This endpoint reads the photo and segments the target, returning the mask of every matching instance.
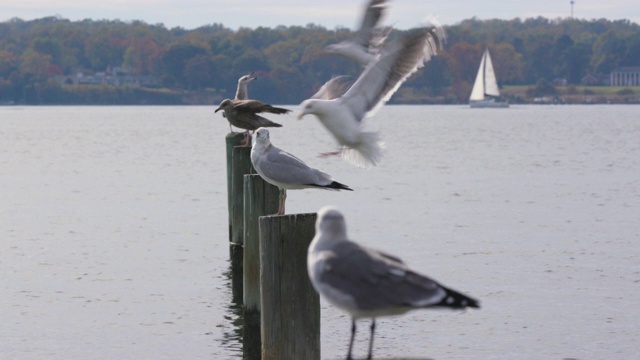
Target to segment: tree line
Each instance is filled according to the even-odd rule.
[[[361,69],[358,64],[340,57],[322,53],[323,46],[340,41],[352,35],[351,29],[343,28],[327,29],[319,25],[246,28],[232,30],[216,23],[189,30],[139,21],[99,20],[70,21],[59,17],[49,17],[26,22],[16,18],[0,23],[0,101],[31,104],[85,103],[180,103],[186,93],[203,93],[196,101],[217,101],[221,98],[233,96],[238,77],[255,70],[260,80],[252,83],[249,91],[251,97],[278,104],[297,104],[309,96],[332,76],[345,74],[357,77]],[[490,49],[500,85],[529,85],[561,78],[572,84],[578,84],[587,75],[603,76],[620,66],[640,66],[640,26],[627,20],[610,20],[550,19],[539,17],[520,20],[480,20],[473,18],[445,28],[447,35],[445,49],[405,84],[392,101],[414,103],[434,101],[455,103],[467,101],[484,47]],[[58,81],[62,75],[93,74],[110,70],[134,76],[152,76],[158,80],[159,89],[117,88],[109,85],[75,86]],[[404,36],[408,30],[395,30],[390,36]]]

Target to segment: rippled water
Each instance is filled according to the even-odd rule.
[[[385,106],[368,125],[381,131],[388,145],[383,164],[375,169],[357,169],[337,159],[318,159],[315,154],[333,149],[334,143],[315,119],[295,120],[294,115],[273,118],[285,126],[270,133],[273,142],[357,190],[353,192],[289,191],[287,213],[312,212],[329,203],[338,206],[346,214],[351,238],[398,255],[414,268],[481,300],[483,309],[469,312],[421,311],[379,321],[374,354],[384,358],[404,356],[440,359],[630,359],[640,353],[638,294],[640,279],[640,129],[637,106],[531,106],[474,110],[460,106]],[[229,278],[224,141],[228,124],[209,107],[0,107],[0,174],[1,288],[0,359],[241,359],[241,309],[232,303]],[[344,357],[349,334],[349,318],[322,302],[322,349],[325,360]],[[366,355],[368,323],[361,323],[355,351],[357,358]]]

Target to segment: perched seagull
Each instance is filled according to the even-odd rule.
[[[264,112],[278,114],[285,114],[290,112],[291,110],[275,107],[257,100],[236,100],[226,99],[221,102],[219,106],[215,111],[216,113],[223,109],[223,116],[229,121],[231,132],[233,132],[230,125],[247,130],[247,136],[251,132],[261,127],[281,127],[282,125],[271,121],[257,114]]]
[[[248,83],[257,79],[254,72],[251,72],[251,73],[243,76],[239,78],[238,83],[237,89],[235,97],[235,100],[245,100],[249,99],[248,94]]]
[[[307,261],[309,277],[316,291],[333,305],[349,313],[352,318],[351,336],[347,358],[352,359],[351,354],[356,328],[356,318],[372,318],[368,358],[371,360],[376,317],[398,315],[414,309],[438,308],[464,309],[468,307],[479,308],[478,301],[441,285],[437,282],[412,270],[397,257],[359,245],[348,239],[345,219],[337,209],[327,206],[319,210],[316,225],[316,233],[309,247]]]
[[[308,114],[314,114],[342,146],[341,151],[333,154],[341,153],[344,159],[357,166],[365,167],[378,164],[382,156],[382,148],[383,144],[378,133],[364,131],[362,124],[364,118],[372,116],[394,94],[401,84],[426,63],[442,46],[444,39],[444,31],[440,25],[421,27],[403,39],[396,39],[387,42],[381,53],[374,61],[370,62],[359,77],[344,95],[333,99],[311,98],[302,102],[302,111],[297,118],[301,118]]]
[[[325,52],[340,55],[356,61],[365,67],[375,56],[391,28],[382,29],[377,26],[386,12],[386,0],[372,0],[366,5],[360,27],[355,33],[354,37],[335,44],[327,45],[324,49]]]
[[[270,141],[268,129],[261,128],[256,131],[254,135],[254,141],[251,152],[251,161],[258,174],[267,182],[276,186],[280,189],[279,209],[277,215],[283,215],[286,197],[286,189],[293,189],[316,188],[331,190],[346,190],[353,191],[350,187],[332,180],[329,175],[319,170],[310,167],[293,155],[272,145]]]
[[[244,100],[248,99],[248,83],[254,80],[257,80],[257,78],[254,74],[254,71],[249,74],[243,76],[238,79],[237,92],[236,90],[235,100]],[[226,118],[225,112],[223,112],[222,116]],[[230,127],[231,130],[231,124]]]

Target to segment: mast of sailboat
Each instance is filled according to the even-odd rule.
[[[485,47],[482,58],[482,68],[483,90],[483,94],[486,98],[487,92],[486,71],[487,67],[487,62],[488,48]]]

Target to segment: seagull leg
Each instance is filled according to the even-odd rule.
[[[372,320],[370,330],[371,330],[369,348],[367,360],[371,360],[372,358],[372,352],[373,344],[374,334],[376,323],[375,318],[372,318]]]
[[[284,215],[285,211],[286,191],[285,189],[280,189],[279,200],[279,209],[277,214],[275,215]]]
[[[356,322],[355,318],[352,318],[351,336],[349,345],[348,354],[346,360],[353,360],[352,356],[351,355],[354,339],[356,331]]]
[[[252,131],[251,133],[248,129],[245,133],[246,134],[244,139],[242,140],[240,144],[245,147],[249,146],[249,142],[251,137]]]

